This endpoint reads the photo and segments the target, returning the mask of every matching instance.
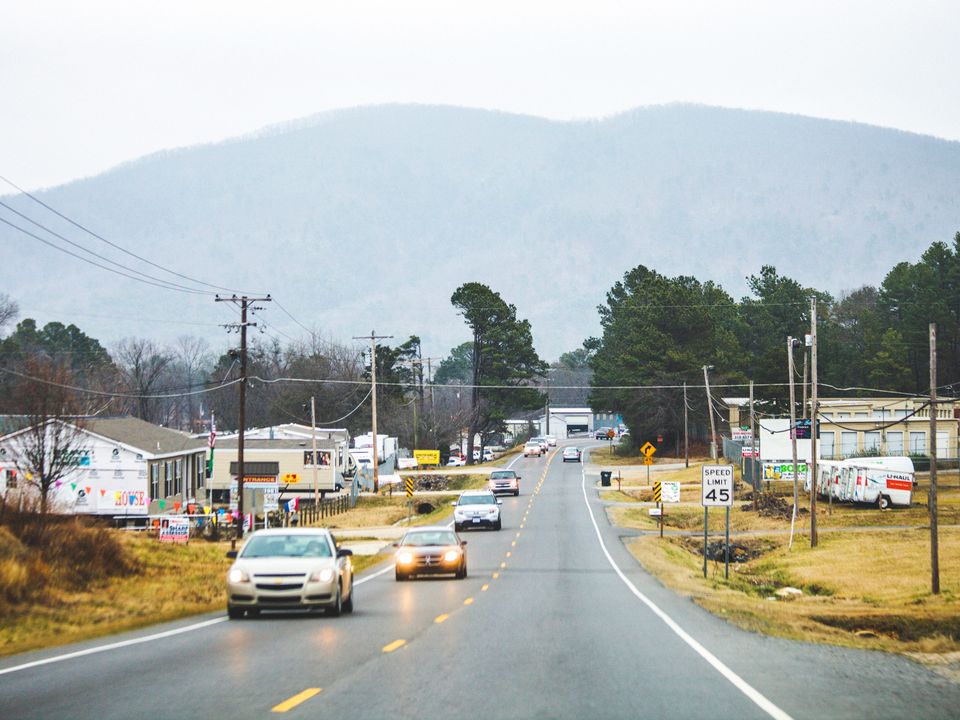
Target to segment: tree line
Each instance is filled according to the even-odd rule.
[[[593,372],[590,402],[594,408],[620,412],[632,431],[631,442],[638,444],[660,434],[671,447],[683,431],[682,382],[699,387],[687,395],[693,419],[702,426],[707,420],[702,367],[711,366],[711,385],[744,385],[752,380],[757,384],[765,412],[788,414],[786,337],[803,338],[810,330],[811,297],[816,300],[820,394],[872,396],[888,393],[928,394],[928,324],[938,323],[937,361],[949,395],[953,390],[949,383],[960,380],[960,234],[956,234],[952,243],[934,242],[915,263],[901,262],[892,268],[878,287],[866,285],[838,296],[804,285],[768,265],[747,279],[750,294],[737,301],[719,285],[689,276],[668,277],[642,265],[630,270],[608,291],[605,303],[599,307],[602,334],[583,343]],[[737,387],[713,394],[745,397],[746,387]],[[801,382],[804,352],[797,350],[797,383]],[[610,389],[623,385],[648,386],[643,389]]]

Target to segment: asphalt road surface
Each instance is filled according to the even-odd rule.
[[[740,718],[956,718],[960,713],[960,686],[907,660],[882,654],[766,638],[739,630],[670,592],[638,567],[608,522],[598,501],[594,477],[584,477],[580,463],[563,463],[558,451],[543,459],[519,459],[514,466],[524,476],[520,498],[504,497],[502,531],[467,532],[469,578],[395,583],[392,567],[374,568],[357,581],[355,614],[336,618],[288,613],[234,621],[213,614],[108,639],[0,660],[0,715],[1,719],[264,718],[283,713],[292,718]]]

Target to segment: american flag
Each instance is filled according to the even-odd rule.
[[[216,432],[215,427],[212,423],[211,428],[208,440],[208,447],[212,449],[215,445]]]

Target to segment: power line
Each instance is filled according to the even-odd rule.
[[[15,224],[4,218],[0,217],[0,221],[14,229],[68,255],[112,273],[140,282],[165,289],[198,295],[207,295],[214,294],[207,291],[192,289],[186,289],[182,286],[172,284],[167,281],[154,282],[141,276],[131,274],[103,265],[57,245],[48,240],[33,233]]]
[[[97,390],[59,383],[42,378],[33,377],[10,369],[0,368],[0,372],[16,376],[27,380],[84,394],[129,399],[168,399],[192,396],[209,393],[238,383],[242,380],[237,379],[222,383],[216,386],[188,392],[174,393],[139,394],[135,393],[113,392]]]
[[[245,294],[241,291],[220,286],[195,279],[183,274],[160,265],[132,252],[105,238],[59,211],[5,177],[0,175],[1,180],[46,209],[84,232],[114,248],[151,266],[190,282],[216,289],[239,294]]]

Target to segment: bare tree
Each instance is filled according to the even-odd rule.
[[[19,305],[11,298],[5,294],[0,294],[0,335],[1,337],[4,327],[19,315]]]
[[[193,390],[209,378],[213,363],[208,343],[204,339],[191,336],[180,336],[173,352],[174,357],[170,367],[169,376],[173,384],[186,390]],[[193,394],[185,394],[171,401],[168,415],[171,424],[192,432],[200,429],[196,424],[199,419],[200,398]]]
[[[5,447],[9,459],[16,468],[26,484],[38,490],[41,516],[45,516],[50,508],[50,492],[60,485],[64,477],[76,468],[85,449],[82,418],[76,415],[79,406],[76,396],[68,387],[72,382],[72,374],[66,367],[43,358],[29,358],[25,364],[27,377],[21,378],[15,389],[15,404],[28,423],[26,428],[10,437]]]
[[[138,396],[133,402],[131,408],[136,416],[146,421],[160,423],[167,419],[163,404],[157,399],[148,396],[157,392],[168,378],[168,369],[173,359],[172,354],[146,339],[125,339],[117,346],[114,356],[119,367],[125,391]]]

